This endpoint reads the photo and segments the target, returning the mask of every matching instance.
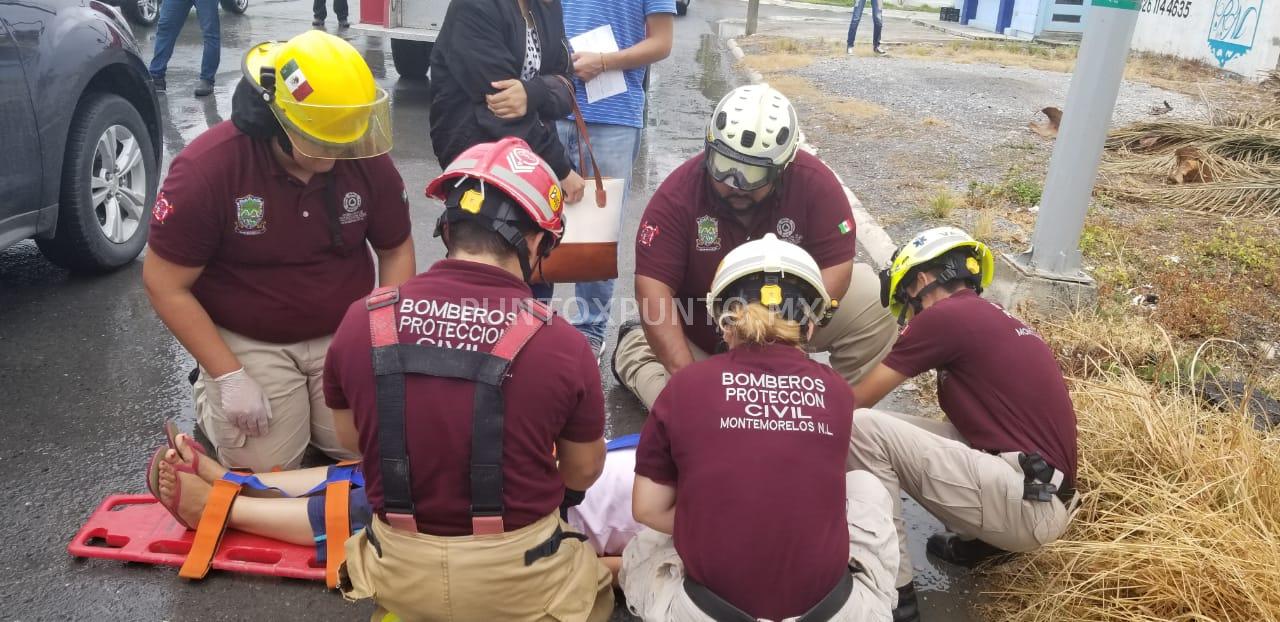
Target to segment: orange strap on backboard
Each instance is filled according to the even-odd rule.
[[[332,589],[338,587],[338,570],[345,560],[345,542],[350,534],[349,497],[351,483],[348,479],[329,483],[326,487],[324,514],[326,545],[326,569],[325,576],[327,586]]]
[[[219,480],[214,482],[197,527],[191,547],[179,573],[180,577],[194,580],[203,579],[208,572],[214,556],[227,526],[231,507],[241,489],[240,485],[224,480]]]

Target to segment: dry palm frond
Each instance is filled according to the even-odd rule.
[[[1198,184],[1187,184],[1172,186],[1160,186],[1108,187],[1108,193],[1165,207],[1229,217],[1252,215],[1270,218],[1280,216],[1280,176],[1251,179],[1239,179]]]
[[[1109,195],[1166,207],[1225,216],[1247,215],[1269,217],[1280,216],[1280,109],[1272,108],[1218,114],[1213,124],[1171,120],[1136,123],[1113,131],[1108,140],[1100,190]]]
[[[1174,121],[1139,122],[1112,132],[1107,144],[1108,149],[1114,150],[1125,149],[1136,152],[1147,152],[1171,150],[1186,146],[1194,146],[1210,153],[1237,160],[1280,165],[1280,127],[1259,126],[1241,127],[1226,124],[1220,125]],[[1240,117],[1233,117],[1232,121],[1239,122]]]
[[[990,612],[1001,622],[1096,621],[1135,622],[1176,621],[1270,621],[1280,619],[1280,445],[1276,439],[1255,431],[1249,418],[1204,410],[1192,398],[1155,387],[1125,370],[1094,379],[1073,381],[1073,395],[1079,420],[1079,487],[1083,494],[1079,511],[1062,540],[989,571]]]
[[[1265,89],[1273,92],[1277,100],[1280,100],[1280,68],[1266,73],[1267,77],[1262,81],[1261,86]]]

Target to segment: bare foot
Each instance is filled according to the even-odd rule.
[[[212,456],[203,454],[197,459],[197,452],[191,447],[198,442],[187,434],[178,434],[174,439],[178,449],[178,454],[177,458],[180,463],[189,465],[194,462],[197,474],[206,482],[211,484],[215,481],[219,480],[229,471]]]
[[[182,460],[175,450],[168,449],[159,464],[158,487],[161,503],[175,510],[182,521],[193,528],[198,525],[210,492],[211,486],[199,476],[185,471],[179,471],[174,468]],[[173,501],[175,497],[179,497],[177,507],[174,508]]]

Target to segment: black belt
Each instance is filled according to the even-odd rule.
[[[756,622],[757,618],[746,613],[726,601],[701,584],[686,576],[683,584],[684,590],[694,604],[704,613],[717,622]],[[852,572],[861,571],[861,566],[849,568],[851,572],[845,572],[835,587],[817,604],[798,618],[797,622],[824,622],[833,618],[843,607],[851,596],[853,587]]]

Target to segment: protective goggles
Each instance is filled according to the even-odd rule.
[[[781,168],[764,159],[745,156],[718,142],[708,141],[705,150],[705,161],[707,170],[713,179],[741,191],[753,191],[768,185],[777,179],[781,172]]]

